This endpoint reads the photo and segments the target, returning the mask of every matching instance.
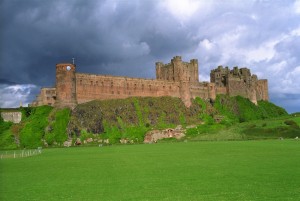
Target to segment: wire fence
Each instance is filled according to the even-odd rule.
[[[41,154],[42,154],[42,147],[38,147],[37,149],[31,149],[15,150],[1,150],[0,153],[0,157],[1,159],[12,158],[21,158],[35,156]]]

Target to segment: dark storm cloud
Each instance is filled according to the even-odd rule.
[[[92,0],[58,1],[10,0],[1,2],[1,11],[2,15],[1,26],[3,30],[1,34],[1,49],[1,78],[8,77],[12,80],[16,80],[20,83],[33,83],[39,85],[51,85],[54,81],[54,67],[56,63],[64,61],[71,61],[71,57],[75,57],[80,71],[95,73],[110,73],[115,72],[113,64],[117,65],[126,61],[148,55],[152,60],[152,69],[156,58],[172,57],[174,53],[193,47],[196,43],[187,37],[187,29],[178,28],[178,22],[164,14],[160,14],[156,10],[157,1],[98,1]],[[118,73],[136,76],[142,75],[141,63],[137,63],[132,69],[119,69]]]
[[[300,31],[300,1],[258,0],[241,1],[229,0],[223,1],[213,0],[209,1],[201,0],[33,0],[0,0],[0,83],[12,85],[16,83],[21,84],[26,92],[30,91],[28,97],[33,98],[40,86],[53,86],[55,82],[55,64],[61,62],[72,62],[72,57],[76,58],[77,71],[90,73],[153,78],[155,74],[155,61],[161,61],[167,64],[174,55],[181,55],[185,61],[195,58],[199,60],[200,67],[199,71],[201,80],[208,80],[210,70],[218,65],[248,67],[261,78],[269,78],[269,84],[271,101],[287,104],[282,98],[276,95],[282,93],[299,97],[300,83],[297,77],[300,73],[299,43]],[[30,98],[25,98],[26,93],[19,97],[30,102]],[[14,102],[7,97],[3,102]],[[292,111],[300,109],[294,104]],[[293,103],[300,103],[296,97]]]

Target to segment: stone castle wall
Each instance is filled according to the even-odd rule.
[[[214,100],[217,94],[227,94],[231,96],[235,96],[239,95],[248,98],[256,104],[258,100],[268,100],[268,85],[267,80],[258,80],[256,75],[251,75],[250,69],[244,68],[240,68],[234,67],[232,71],[228,67],[224,68],[220,66],[210,72],[211,82],[199,82],[198,61],[195,59],[190,60],[190,62],[183,62],[179,56],[175,56],[168,65],[161,62],[156,62],[156,79],[146,79],[101,75],[78,73],[76,71],[76,65],[68,63],[56,64],[56,88],[43,88],[40,94],[35,102],[33,102],[32,106],[44,105],[48,104],[57,107],[74,107],[78,104],[94,100],[117,99],[121,99],[134,96],[147,97],[171,96],[181,98],[187,107],[189,107],[193,98],[199,97],[206,100],[209,99]]]
[[[20,123],[22,118],[22,113],[20,112],[1,112],[1,116],[5,122],[7,122]]]
[[[211,71],[210,78],[211,76],[211,82],[215,83],[216,87],[216,94],[227,94],[230,96],[241,96],[249,99],[256,104],[258,100],[269,100],[268,91],[268,83],[266,79],[258,80],[257,76],[251,73],[248,68],[241,68],[235,67],[231,70],[227,67],[218,66],[219,67]]]
[[[193,82],[199,82],[199,80],[198,75],[199,77],[198,68],[198,61],[195,59],[190,60],[190,62],[183,62],[180,56],[175,56],[172,60],[171,58],[171,63],[165,64],[161,62],[157,62],[156,65],[156,79],[159,80],[166,80],[176,82],[180,81]]]
[[[144,97],[149,96],[153,97],[164,96],[168,96],[179,97],[179,82],[171,82],[155,80],[147,79],[143,79],[122,77],[108,76],[77,73],[76,76],[76,97],[78,103],[82,103],[90,101],[96,99],[100,100],[111,99],[120,99],[135,96],[140,96]]]
[[[42,88],[40,93],[41,94],[37,95],[36,100],[32,102],[33,103],[28,106],[33,106],[48,105],[53,106],[55,104],[56,98],[56,88]]]

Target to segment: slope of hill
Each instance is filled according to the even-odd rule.
[[[180,98],[164,97],[155,98],[149,97],[144,98],[136,97],[119,100],[94,101],[78,105],[73,111],[66,109],[58,109],[47,106],[43,106],[34,108],[20,108],[19,110],[24,114],[20,124],[15,124],[4,122],[1,118],[0,123],[0,148],[35,147],[48,145],[51,146],[62,146],[63,142],[68,139],[75,139],[79,137],[83,140],[89,137],[105,139],[109,139],[109,143],[119,143],[120,139],[125,138],[135,140],[135,142],[142,142],[146,132],[153,129],[175,128],[178,124],[184,127],[188,125],[198,125],[198,126],[187,130],[187,138],[196,140],[233,139],[251,139],[264,138],[266,133],[271,133],[278,128],[284,133],[286,133],[285,137],[294,137],[299,130],[299,122],[297,119],[290,125],[283,123],[286,119],[290,118],[285,110],[269,102],[261,101],[256,105],[247,99],[239,97],[218,96],[214,103],[196,98],[193,102],[190,108],[186,108]],[[282,116],[284,118],[278,121],[274,127],[271,126],[272,123],[260,123],[269,119]],[[284,131],[287,127],[289,131]]]

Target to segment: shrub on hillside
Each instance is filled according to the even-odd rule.
[[[287,113],[284,109],[279,107],[274,104],[267,101],[258,101],[258,105],[253,104],[249,99],[239,96],[234,97],[230,97],[227,95],[217,95],[214,105],[215,109],[217,109],[220,114],[236,122],[244,122],[253,120],[269,118],[276,117],[284,115],[287,115]]]
[[[69,122],[70,116],[70,109],[68,108],[64,108],[66,109],[54,110],[52,111],[49,119],[50,123],[49,123],[47,131],[44,138],[49,145],[53,144],[55,142],[62,144],[68,138],[67,131],[67,127]]]
[[[42,138],[45,134],[45,128],[47,127],[48,123],[48,116],[52,109],[52,107],[48,106],[41,106],[33,109],[31,114],[24,123],[25,124],[21,131],[20,132],[20,145],[23,147],[35,148],[41,146],[42,144],[41,140]]]
[[[184,126],[190,124],[195,124],[200,123],[199,114],[202,108],[198,103],[194,101],[190,108],[186,108],[184,104],[180,98],[168,97],[159,97],[155,98],[151,97],[131,97],[133,98],[111,100],[95,101],[90,102],[78,105],[72,112],[72,116],[68,128],[69,134],[75,134],[80,135],[80,131],[84,129],[91,133],[98,134],[103,133],[103,137],[107,133],[113,133],[114,139],[120,138],[129,128],[134,134],[134,136],[142,136],[139,134],[152,128],[157,128],[162,129],[175,126],[180,124]]]
[[[285,124],[290,126],[294,128],[299,128],[299,126],[295,121],[291,120],[285,120],[284,122]]]

